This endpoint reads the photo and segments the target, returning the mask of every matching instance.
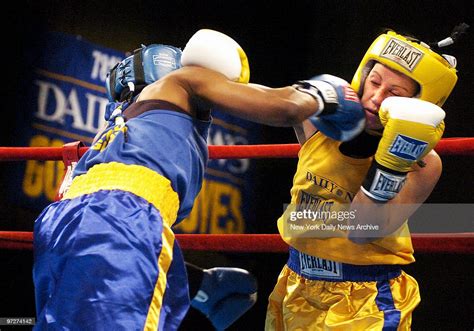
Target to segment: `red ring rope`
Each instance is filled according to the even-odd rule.
[[[287,244],[277,234],[229,234],[225,235],[203,234],[178,234],[176,236],[182,248],[186,250],[207,250],[225,252],[287,252]],[[301,145],[295,144],[284,144],[282,145],[259,145],[209,146],[210,158],[215,159],[252,158],[296,158]],[[434,253],[474,253],[474,233],[465,233],[463,234],[412,234],[413,244],[417,252]],[[58,147],[0,147],[0,161],[37,160],[62,160],[64,148]],[[446,138],[441,140],[435,148],[438,153],[444,155],[474,155],[474,138],[464,138]],[[14,232],[0,231],[0,248],[13,249],[32,249],[32,243],[33,237],[31,232]],[[83,147],[78,149],[80,157],[87,151],[88,147]]]
[[[253,252],[280,253],[288,251],[288,247],[278,234],[177,234],[176,237],[180,245],[183,250],[247,253]],[[412,240],[414,248],[417,253],[441,253],[474,254],[474,233],[440,233],[438,234],[412,234]],[[0,249],[22,249],[29,250],[33,249],[33,232],[18,232],[0,231]]]
[[[296,158],[300,148],[300,144],[268,144],[266,145],[213,145],[209,146],[209,157],[212,159],[231,159],[254,158]],[[0,147],[0,161],[42,160],[62,160],[63,149],[60,147]],[[470,156],[474,155],[474,138],[462,137],[456,138],[445,138],[440,141],[435,149],[440,155],[466,155]],[[83,147],[78,150],[81,156],[87,151],[88,147]]]

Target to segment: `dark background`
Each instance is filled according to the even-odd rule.
[[[275,87],[291,84],[296,80],[324,73],[331,73],[350,81],[364,53],[374,38],[386,27],[412,34],[425,41],[430,42],[447,37],[454,26],[462,22],[472,25],[473,1],[361,1],[289,1],[279,5],[269,1],[189,1],[179,0],[171,1],[27,1],[21,0],[9,3],[12,9],[2,9],[3,54],[0,75],[3,79],[1,91],[3,106],[0,127],[0,146],[16,146],[15,141],[22,133],[15,130],[14,115],[22,112],[27,101],[22,95],[41,49],[42,32],[50,30],[79,35],[90,42],[124,51],[134,50],[139,44],[162,43],[183,47],[190,36],[201,27],[215,29],[234,37],[248,54],[251,70],[251,81]],[[422,301],[414,316],[414,330],[473,330],[473,321],[471,255],[457,254],[416,254],[417,263],[406,268],[420,282]],[[260,286],[259,299],[255,307],[233,326],[231,330],[262,330],[267,298],[286,259],[285,254],[226,254],[185,252],[186,258],[204,267],[227,265],[247,268],[257,275]],[[254,191],[258,192],[253,229],[259,233],[276,233],[275,221],[288,200],[296,159],[257,160],[257,176]],[[446,53],[454,55],[458,58],[459,82],[444,107],[447,113],[445,137],[472,136],[473,112],[471,108],[474,83],[474,26],[460,42],[446,49]],[[28,251],[0,251],[0,317],[17,316],[34,317],[34,301],[31,280],[32,253]],[[444,173],[429,201],[435,203],[473,203],[473,158],[464,156],[443,157]],[[35,212],[8,205],[3,177],[0,192],[0,230],[31,231]],[[262,143],[296,143],[292,129],[261,127]],[[182,330],[208,330],[206,320],[192,310]],[[8,167],[15,167],[14,161],[0,164],[2,175]]]

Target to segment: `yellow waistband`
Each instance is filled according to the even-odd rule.
[[[179,199],[178,195],[173,189],[169,180],[161,175],[150,169],[143,166],[135,165],[128,165],[116,162],[98,164],[89,169],[87,173],[74,178],[69,189],[63,197],[63,199],[72,199],[85,194],[90,194],[102,190],[120,190],[130,192],[144,199],[156,207],[167,224],[170,226],[176,221],[179,204]]]

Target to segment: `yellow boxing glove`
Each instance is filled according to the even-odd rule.
[[[230,80],[241,83],[249,83],[250,71],[248,60],[246,54],[237,42],[225,34],[209,29],[201,29],[194,34],[187,43],[183,51],[181,58],[181,64],[184,66],[190,66],[192,65],[204,67],[222,73]]]
[[[444,122],[445,112],[439,107],[429,102],[413,98],[399,97],[389,97],[382,102],[379,112],[379,117],[384,127],[383,135],[380,141],[371,167],[361,188],[366,195],[378,201],[385,202],[395,197],[402,187],[405,181],[407,173],[415,162],[419,161],[434,148],[441,138],[444,130]]]

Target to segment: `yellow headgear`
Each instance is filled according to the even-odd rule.
[[[403,36],[391,31],[379,36],[371,45],[362,60],[354,76],[351,84],[355,91],[361,94],[365,79],[375,63],[374,61],[381,63],[392,69],[402,73],[411,78],[419,84],[420,88],[417,98],[442,106],[455,86],[457,79],[455,64],[450,64],[444,57],[433,51],[425,44],[412,41]]]

